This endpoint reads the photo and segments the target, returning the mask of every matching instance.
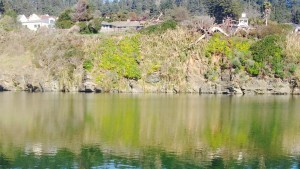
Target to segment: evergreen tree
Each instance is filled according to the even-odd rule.
[[[89,3],[88,5],[88,0],[79,0],[77,4],[76,5],[75,13],[73,15],[73,20],[76,21],[88,21],[92,19],[92,13]]]
[[[294,15],[293,16],[293,22],[297,24],[300,24],[300,8],[296,10]]]
[[[149,13],[151,17],[155,16],[159,13],[158,8],[154,1],[155,0],[149,0],[154,2],[152,4],[151,2],[149,9]]]
[[[206,3],[206,5],[208,9],[208,11],[207,11],[209,15],[215,17],[215,18],[218,23],[222,23],[222,20],[226,17],[231,17],[235,19],[237,19],[239,16],[241,12],[241,5],[239,1],[233,0],[207,0]]]
[[[253,10],[256,14],[251,17],[257,17],[259,13],[265,12],[263,8],[264,0],[89,0],[89,7],[93,6],[96,10],[100,10],[102,15],[121,14],[127,14],[130,12],[134,12],[139,16],[153,16],[158,15],[159,11],[164,12],[168,11],[177,7],[185,8],[187,10],[193,15],[204,15],[208,14],[215,17],[218,22],[222,22],[222,19],[227,16],[237,18],[242,13],[242,6],[246,12],[250,15]],[[11,9],[19,14],[29,15],[33,13],[40,14],[58,15],[67,8],[74,8],[78,0],[0,0],[0,13],[4,12],[6,8]],[[271,16],[271,19],[280,22],[286,22],[293,21],[294,23],[298,23],[300,2],[297,0],[269,0],[273,4]]]
[[[165,12],[167,9],[173,9],[174,5],[172,0],[162,0],[160,6],[161,11]]]
[[[110,3],[109,0],[106,0],[104,4],[103,4],[101,9],[100,10],[102,14],[102,15],[106,15],[110,13],[111,13],[110,7]]]
[[[266,1],[265,1],[263,5],[264,17],[266,21],[265,23],[267,27],[268,24],[268,20],[270,16],[272,9],[272,4],[270,2]]]
[[[205,10],[204,12],[205,8],[203,4],[203,1],[199,0],[188,0],[187,7],[187,8],[189,11],[191,13],[195,15],[204,14]]]
[[[286,0],[274,0],[273,3],[272,13],[271,18],[276,21],[280,23],[290,22],[292,20],[291,15],[291,10],[288,9],[286,2]]]
[[[0,14],[3,14],[5,11],[5,9],[3,1],[0,1]]]
[[[63,29],[67,29],[71,28],[74,24],[74,22],[72,20],[71,16],[73,12],[71,9],[68,9],[66,10],[60,14],[58,19],[55,24],[56,24],[56,27],[59,28]]]
[[[120,9],[119,5],[118,0],[113,0],[111,7],[111,12],[113,13],[117,13],[121,10]]]

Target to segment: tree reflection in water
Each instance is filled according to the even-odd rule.
[[[118,168],[271,168],[299,168],[300,142],[300,115],[297,111],[300,107],[300,98],[287,96],[247,96],[243,97],[221,96],[175,95],[115,95],[59,94],[49,93],[39,94],[17,93],[0,93],[1,116],[0,121],[0,168]]]

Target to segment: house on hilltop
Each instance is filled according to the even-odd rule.
[[[19,15],[17,19],[25,27],[31,30],[36,31],[40,28],[42,27],[49,28],[54,28],[57,17],[53,16],[49,16],[48,14],[39,16],[35,14],[33,14],[28,17],[28,18],[24,15]]]
[[[242,13],[241,19],[240,17],[239,20],[238,27],[248,27],[249,25],[249,20],[246,15],[246,13]]]
[[[131,30],[139,30],[143,28],[144,26],[138,21],[117,21],[115,22],[103,22],[102,21],[101,26],[102,24],[100,33],[101,32],[121,32]]]

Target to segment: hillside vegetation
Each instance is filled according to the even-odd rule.
[[[300,70],[298,64],[300,60],[299,34],[293,34],[290,27],[277,24],[267,27],[263,26],[258,28],[247,35],[240,35],[229,37],[216,33],[212,36],[199,42],[195,43],[201,34],[186,26],[180,26],[170,21],[167,21],[161,24],[149,27],[140,32],[112,34],[82,35],[62,30],[41,30],[37,32],[21,29],[13,31],[1,30],[0,41],[2,78],[0,84],[4,89],[11,90],[50,91],[54,90],[71,91],[81,91],[130,92],[199,92],[199,88],[208,88],[208,93],[213,93],[221,84],[221,88],[228,85],[241,86],[254,79],[260,79],[264,80],[277,79],[284,83],[289,83],[296,87],[300,77]]]

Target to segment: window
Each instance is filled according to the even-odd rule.
[[[36,24],[35,26],[34,24],[34,28],[40,28],[40,24]]]

